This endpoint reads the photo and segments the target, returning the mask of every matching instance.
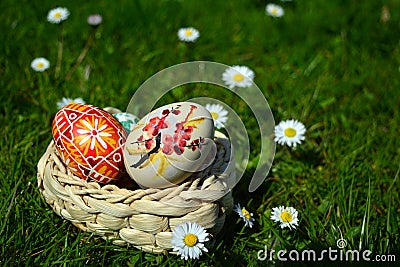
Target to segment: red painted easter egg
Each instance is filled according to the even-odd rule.
[[[56,148],[64,162],[72,173],[85,180],[92,179],[105,184],[120,178],[125,171],[123,156],[123,147],[126,140],[127,134],[121,123],[109,113],[95,106],[84,104],[69,104],[57,112],[52,124],[52,133]]]

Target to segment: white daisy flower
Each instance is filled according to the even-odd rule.
[[[71,103],[78,104],[85,104],[85,101],[81,98],[77,98],[73,99],[71,98],[67,98],[63,97],[62,100],[58,101],[57,103],[57,107],[60,109],[69,104],[73,104]]]
[[[253,217],[253,213],[250,213],[245,207],[241,207],[240,204],[236,204],[238,205],[235,205],[234,211],[237,212],[240,217],[244,220],[245,224],[245,226],[252,228],[253,225],[255,220]]]
[[[229,88],[234,88],[235,86],[240,87],[250,87],[254,78],[254,73],[251,69],[246,66],[232,66],[225,70],[223,74],[222,75],[222,79]]]
[[[178,34],[178,36],[181,41],[188,42],[193,42],[197,40],[200,35],[199,31],[196,29],[192,27],[188,27],[190,28],[183,28],[179,29]]]
[[[305,138],[304,133],[305,135],[306,130],[305,126],[300,122],[296,120],[287,120],[279,123],[279,125],[275,126],[274,133],[275,133],[275,137],[274,141],[280,144],[280,145],[284,145],[286,144],[291,147],[291,146],[295,147],[303,141],[305,140]]]
[[[46,58],[40,57],[41,58],[37,58],[32,61],[31,64],[32,69],[33,69],[38,72],[42,72],[49,68],[50,67],[50,63],[49,62]]]
[[[228,112],[228,111],[224,109],[222,105],[216,104],[206,104],[205,108],[210,112],[212,117],[214,121],[214,126],[218,129],[223,128],[228,118],[227,116]]]
[[[295,229],[298,225],[299,221],[297,217],[298,213],[296,209],[292,207],[288,207],[280,206],[272,209],[271,217],[270,218],[275,222],[281,222],[280,226],[282,229],[286,227],[290,229]]]
[[[67,8],[59,7],[49,11],[47,18],[48,21],[52,23],[58,24],[63,21],[67,19],[70,13],[69,12]]]
[[[284,11],[282,7],[278,5],[270,3],[271,4],[267,4],[266,9],[266,11],[269,16],[276,17],[282,17],[284,15]]]
[[[95,14],[88,16],[87,21],[89,25],[93,26],[97,26],[102,23],[102,16],[101,16],[98,14]]]
[[[186,260],[189,258],[194,259],[198,259],[202,255],[202,251],[207,252],[209,251],[206,248],[203,243],[209,240],[208,235],[209,235],[203,227],[196,223],[185,222],[175,226],[172,232],[171,244],[173,245],[173,251],[177,251],[181,258]]]

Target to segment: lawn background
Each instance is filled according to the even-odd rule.
[[[186,265],[191,266],[258,265],[257,252],[266,245],[278,249],[311,249],[320,250],[336,246],[336,240],[342,237],[348,241],[348,249],[370,249],[374,254],[396,254],[399,262],[400,194],[399,170],[400,146],[399,136],[400,72],[400,1],[360,1],[324,0],[284,2],[271,0],[285,8],[285,16],[278,19],[266,16],[265,7],[269,1],[252,0],[234,1],[153,1],[19,1],[3,0],[0,4],[0,98],[0,150],[0,265],[45,266],[51,265],[82,266]],[[198,96],[221,97],[238,104],[232,106],[244,120],[251,139],[252,151],[248,170],[234,191],[235,199],[255,214],[256,222],[253,229],[243,228],[243,224],[234,213],[227,218],[225,227],[213,248],[198,261],[183,261],[175,256],[147,254],[134,249],[119,248],[76,229],[53,213],[40,196],[36,180],[36,164],[51,139],[51,121],[57,111],[56,102],[63,97],[82,97],[86,102],[100,107],[113,106],[125,110],[136,88],[153,74],[171,65],[194,60],[207,60],[232,65],[246,65],[255,71],[255,83],[262,89],[277,122],[293,118],[302,121],[307,128],[306,141],[295,150],[278,145],[272,169],[263,185],[253,193],[247,193],[248,183],[256,165],[259,145],[257,125],[246,105],[220,89],[199,84],[175,90],[160,102],[166,103]],[[271,209],[279,205],[293,206],[299,211],[300,225],[296,231],[282,230],[269,219]],[[95,40],[86,57],[68,81],[63,80],[84,47],[91,30],[86,21],[87,16],[95,13],[102,14],[103,23],[96,31]],[[179,43],[176,31],[186,25],[199,29],[201,36],[194,44]],[[61,26],[46,21],[48,10],[64,5],[72,14]],[[64,33],[64,45],[60,79],[55,77],[57,46],[62,26]],[[52,67],[43,73],[37,73],[29,67],[35,57],[47,57]],[[390,11],[390,20],[382,20],[382,7]],[[88,65],[91,71],[87,79]]]

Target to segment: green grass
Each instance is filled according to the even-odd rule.
[[[399,1],[356,1],[326,0],[282,2],[272,0],[285,8],[285,17],[275,20],[265,14],[266,1],[172,1],[104,1],[18,1],[5,0],[0,2],[0,98],[0,232],[0,265],[5,266],[87,266],[184,265],[191,266],[260,265],[256,253],[265,246],[276,249],[314,249],[320,251],[329,247],[336,248],[336,241],[343,236],[348,242],[348,249],[372,250],[373,254],[395,254],[400,261],[400,204],[400,143],[399,139],[400,63]],[[215,245],[197,261],[184,261],[175,256],[147,254],[134,249],[120,248],[78,230],[70,223],[59,218],[40,197],[36,180],[36,164],[51,139],[51,121],[57,110],[56,102],[63,97],[79,97],[96,106],[112,106],[125,109],[136,88],[152,75],[166,67],[191,60],[207,60],[232,65],[247,65],[256,72],[255,81],[267,98],[276,122],[292,118],[302,121],[307,127],[306,141],[295,150],[278,145],[272,169],[263,185],[253,193],[248,193],[247,188],[259,154],[257,125],[246,106],[240,103],[231,107],[243,117],[251,139],[252,150],[248,171],[234,190],[235,202],[239,202],[253,212],[256,219],[253,229],[244,228],[235,214],[230,215]],[[94,43],[81,65],[67,82],[62,79],[72,66],[85,44],[91,31],[85,19],[91,13],[100,13],[105,21],[97,30]],[[272,208],[279,205],[293,206],[299,211],[300,225],[296,231],[282,230],[269,219]],[[215,93],[206,85],[192,85],[167,95],[163,102],[177,101],[200,96],[205,92],[216,98],[224,92]],[[181,26],[194,26],[200,30],[201,37],[194,44],[188,45],[177,41],[176,32]],[[72,14],[62,26],[46,22],[47,11],[57,6],[66,6]],[[64,44],[61,78],[53,77],[57,59],[57,46],[61,26],[64,32]],[[39,55],[48,58],[52,67],[44,73],[37,73],[30,68],[30,62]],[[384,24],[380,19],[383,4],[391,11],[391,19]],[[91,66],[90,79],[84,79],[85,66]]]

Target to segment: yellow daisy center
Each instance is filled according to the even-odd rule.
[[[211,112],[211,113],[213,120],[217,120],[219,116],[217,112]]]
[[[190,246],[188,247],[192,247],[196,245],[198,241],[198,240],[197,236],[191,233],[185,235],[184,240],[185,245]]]
[[[56,12],[54,15],[54,17],[58,19],[59,18],[61,17],[61,12]]]
[[[185,31],[185,35],[187,36],[191,36],[193,34],[192,30],[188,29],[186,30]]]
[[[44,67],[44,64],[40,62],[40,63],[37,64],[37,68],[41,69],[42,68]]]
[[[293,128],[286,128],[284,131],[285,136],[289,137],[293,137],[296,136],[296,132],[297,133],[295,129]]]
[[[271,10],[271,14],[275,15],[275,17],[278,13],[278,12],[277,8],[272,8]]]
[[[237,73],[233,75],[233,80],[236,82],[240,82],[244,80],[244,75],[240,73]]]
[[[250,219],[251,217],[250,213],[244,208],[243,207],[242,212],[243,215],[246,219]]]
[[[280,218],[281,216],[282,221],[290,223],[293,219],[291,213],[287,211],[284,211],[282,212]]]

